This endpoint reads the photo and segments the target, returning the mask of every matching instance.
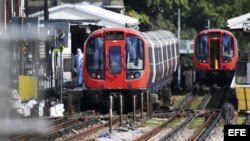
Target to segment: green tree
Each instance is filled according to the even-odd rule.
[[[151,25],[147,26],[146,30],[159,29],[164,29],[172,31],[174,33],[176,33],[177,27],[177,9],[180,8],[181,10],[181,39],[193,39],[196,34],[200,31],[207,27],[208,20],[210,20],[210,28],[227,28],[227,20],[233,17],[235,17],[249,12],[250,6],[249,4],[250,0],[222,0],[218,1],[212,0],[142,0],[138,1],[130,0],[125,0],[124,2],[126,6],[126,10],[128,14],[134,17],[139,17],[140,22],[144,25]],[[239,39],[241,35],[243,34],[239,34]]]

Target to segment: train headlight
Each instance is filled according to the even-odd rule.
[[[135,78],[139,78],[141,76],[140,72],[135,72],[137,73],[134,73]]]
[[[98,74],[97,77],[99,79],[102,77]]]
[[[223,63],[229,63],[233,60],[229,58],[227,59],[223,59]]]
[[[143,71],[142,71],[136,70],[138,71],[127,71],[126,75],[126,79],[130,80],[137,79],[141,77],[143,73]]]
[[[132,79],[134,79],[134,75],[133,74],[129,77]]]
[[[91,72],[91,77],[94,78],[96,78],[97,74],[93,72],[92,74]]]
[[[199,59],[198,61],[202,63],[208,63],[208,60],[204,59]]]

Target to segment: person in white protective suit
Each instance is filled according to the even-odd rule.
[[[73,61],[73,66],[75,69],[75,70],[77,77],[77,85],[80,86],[82,85],[83,81],[83,62],[84,56],[80,48],[77,49],[77,54],[74,56]]]

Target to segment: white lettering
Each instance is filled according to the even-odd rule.
[[[240,137],[241,136],[246,136],[246,129],[241,129]]]
[[[242,136],[246,136],[246,129],[228,129],[228,136],[235,136],[239,135]]]
[[[234,129],[228,129],[228,136],[234,136]]]
[[[239,132],[240,134],[240,129],[235,129],[235,135],[236,137]]]

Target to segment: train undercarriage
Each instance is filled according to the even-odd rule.
[[[145,109],[149,108],[147,107],[148,103],[153,109],[160,109],[168,110],[172,103],[171,98],[171,92],[170,87],[166,87],[162,88],[157,91],[150,91],[145,89],[133,90],[83,90],[83,95],[81,105],[81,110],[91,109],[106,113],[110,106],[110,96],[112,96],[112,104],[113,110],[118,111],[119,113],[120,109],[121,102],[122,100],[123,109],[124,112],[129,112],[133,110],[134,104],[133,104],[135,100],[135,106],[137,110],[142,104],[144,108]],[[121,98],[122,95],[122,99]]]
[[[216,84],[221,85],[219,84],[223,85],[226,84],[230,85],[231,82],[234,75],[234,71],[218,71],[214,70],[210,71],[202,71],[196,70],[195,74],[195,78],[196,82],[207,84]]]

